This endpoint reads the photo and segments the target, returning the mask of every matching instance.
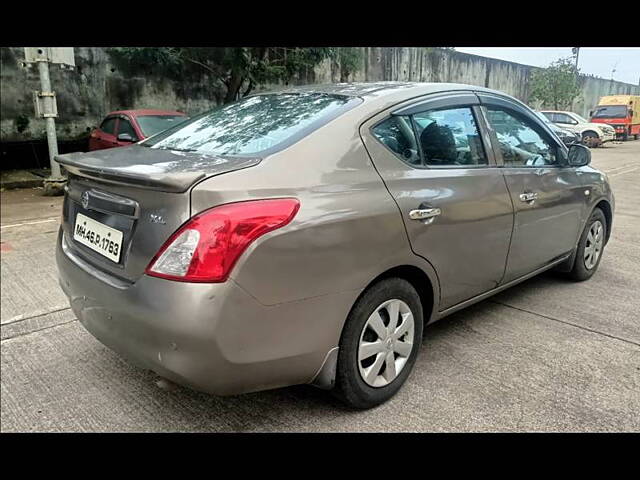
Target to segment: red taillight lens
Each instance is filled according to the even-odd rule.
[[[287,225],[295,217],[300,205],[298,200],[288,198],[250,201],[222,205],[203,212],[194,217],[177,230],[167,241],[151,261],[145,272],[146,274],[167,279],[188,282],[225,282],[236,261],[252,241],[269,232]]]

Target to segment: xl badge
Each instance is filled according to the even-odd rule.
[[[155,214],[150,214],[150,222],[153,223],[166,224],[166,223],[162,216]]]
[[[84,209],[88,209],[89,203],[89,196],[88,191],[84,191],[81,197],[81,202],[82,206]]]

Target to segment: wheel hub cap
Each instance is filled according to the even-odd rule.
[[[595,267],[601,254],[602,249],[604,242],[604,228],[602,223],[597,219],[591,226],[588,233],[584,251],[584,258],[583,258],[585,267],[590,270]]]
[[[389,384],[400,374],[413,350],[414,338],[414,317],[408,305],[400,299],[392,299],[383,303],[375,309],[366,322],[361,333],[358,352],[358,365],[360,374],[364,382],[373,387],[383,387]]]

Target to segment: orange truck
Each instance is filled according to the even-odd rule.
[[[597,106],[590,113],[592,123],[605,123],[614,127],[618,138],[625,140],[632,136],[637,140],[640,136],[640,96],[628,95],[602,96]]]

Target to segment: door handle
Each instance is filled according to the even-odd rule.
[[[519,197],[522,202],[531,202],[535,201],[538,197],[538,194],[534,192],[527,192],[526,193],[522,193]]]
[[[428,208],[426,209],[417,209],[409,211],[409,218],[413,220],[423,220],[432,219],[437,216],[441,214],[441,208]]]

